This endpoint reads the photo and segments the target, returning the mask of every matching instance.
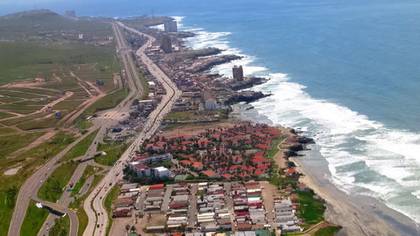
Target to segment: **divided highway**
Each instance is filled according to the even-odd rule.
[[[99,129],[99,131],[86,155],[93,155],[96,151],[96,144],[101,141],[106,133],[106,129],[109,128],[121,119],[121,115],[129,112],[132,101],[137,98],[140,98],[144,90],[131,54],[131,51],[122,38],[122,35],[118,26],[113,24],[114,33],[117,39],[117,48],[121,55],[121,59],[123,63],[127,76],[127,84],[130,89],[129,95],[119,104],[114,108],[104,113],[104,115],[95,119],[93,127],[86,133],[69,145],[35,172],[32,176],[27,179],[20,189],[17,197],[16,204],[12,217],[8,233],[9,236],[20,236],[21,227],[31,200],[39,200],[37,196],[38,190],[60,164],[59,161],[62,157],[82,140],[90,134]],[[64,194],[59,201],[61,207],[65,212],[69,213],[71,226],[69,235],[73,236],[77,235],[78,225],[77,218],[74,217],[75,214],[70,210],[66,208],[70,202],[70,198],[69,194]],[[43,235],[48,231],[47,229],[53,221],[53,217],[49,216],[38,235]],[[70,181],[77,182],[80,178],[85,168],[82,167],[77,169],[79,173],[75,173]],[[49,204],[55,207],[54,203]],[[48,204],[46,201],[42,203]]]
[[[103,204],[106,197],[110,190],[116,183],[122,179],[122,171],[125,165],[130,159],[145,139],[150,138],[158,129],[164,116],[170,111],[174,103],[181,94],[174,83],[171,80],[145,53],[146,49],[152,46],[156,39],[149,35],[144,34],[119,22],[113,25],[117,32],[117,41],[121,45],[125,45],[125,40],[119,28],[121,27],[136,34],[146,37],[148,40],[141,48],[137,50],[136,54],[140,60],[144,63],[150,72],[162,85],[166,92],[161,101],[153,112],[149,116],[142,131],[131,145],[123,154],[119,160],[111,169],[88,197],[84,203],[84,207],[89,219],[88,225],[83,235],[86,236],[97,235],[104,236],[106,233],[106,228],[109,223],[107,212]],[[123,54],[127,51],[127,47],[123,47],[122,54]]]

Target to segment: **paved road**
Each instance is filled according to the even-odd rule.
[[[42,203],[42,205],[50,207],[50,208],[58,211],[64,213],[66,213],[70,220],[70,228],[69,235],[72,236],[77,236],[78,223],[78,218],[76,213],[70,210],[58,203],[52,203],[44,201],[36,197],[32,197],[34,201]],[[50,214],[50,216],[54,216],[54,219],[58,219],[60,217],[55,215]],[[48,235],[48,232],[43,232],[47,234],[42,234],[39,231],[38,235]],[[46,227],[51,229],[52,225],[52,224],[48,226]]]
[[[166,190],[164,194],[163,200],[161,206],[161,212],[167,212],[169,208],[169,205],[171,201],[171,197],[173,189],[173,186],[171,185],[167,186],[166,185]]]
[[[56,204],[60,205],[60,207],[67,209],[70,203],[74,200],[71,195],[72,191],[67,191],[70,184],[75,185],[80,179],[82,177],[85,170],[89,163],[90,162],[84,162],[79,164],[74,172],[67,185],[66,184],[66,189]],[[45,236],[49,235],[49,231],[54,222],[58,217],[50,213],[47,218],[42,227],[38,233],[38,236]],[[97,151],[97,144],[103,137],[103,133],[98,132],[94,140],[89,147],[85,155],[86,156],[93,156]],[[79,223],[77,217],[75,218],[70,217],[70,227],[69,236],[77,236]],[[67,212],[71,212],[68,209]]]
[[[121,33],[117,27],[113,26],[114,33],[117,37],[117,47],[120,52],[123,52],[122,59],[127,73],[127,82],[130,89],[130,94],[116,107],[104,113],[104,114],[94,121],[97,125],[101,127],[92,143],[86,152],[85,157],[93,157],[97,152],[97,144],[103,141],[107,129],[112,127],[117,121],[121,119],[121,114],[128,113],[130,109],[131,102],[141,94],[143,93],[143,88],[139,76],[134,70],[135,66],[131,58],[131,56],[127,46],[123,40],[120,41]],[[82,176],[88,164],[94,164],[92,159],[91,161],[81,163],[75,171],[67,186],[78,182]],[[48,231],[54,223],[54,219],[58,218],[51,214],[50,214],[39,233],[38,236],[48,235]],[[62,196],[58,202],[63,206],[68,207],[72,200],[71,193],[66,191]],[[76,221],[71,224],[70,235],[75,236],[77,235],[78,227],[78,222]]]
[[[50,159],[47,163],[35,172],[32,176],[27,179],[20,189],[17,198],[15,207],[10,224],[8,235],[11,236],[20,236],[20,229],[26,214],[26,211],[29,205],[30,201],[33,196],[37,196],[38,189],[41,187],[44,182],[59,165],[57,165],[58,161],[72,148],[76,145],[87,136],[95,131],[96,127],[93,127],[92,129],[69,145],[58,154],[54,157]]]
[[[59,165],[58,162],[68,151],[79,143],[79,142],[99,128],[98,133],[89,149],[88,148],[87,154],[92,156],[96,151],[96,144],[100,141],[102,141],[107,129],[113,125],[121,119],[121,114],[129,112],[131,102],[141,94],[143,90],[138,74],[132,72],[135,66],[132,60],[130,61],[131,55],[127,56],[128,54],[127,47],[117,40],[118,48],[125,50],[126,52],[125,56],[121,58],[128,73],[128,85],[131,89],[129,95],[119,104],[110,113],[98,118],[94,121],[95,125],[85,134],[64,149],[57,155],[51,159],[42,167],[35,172],[32,176],[27,179],[20,189],[17,198],[16,204],[11,221],[8,234],[10,236],[20,236],[20,229],[30,202],[31,198],[36,198],[39,189],[52,173]],[[86,163],[82,163],[77,169],[73,175],[71,180],[74,184],[79,180],[85,168]],[[77,235],[78,224],[77,219],[70,217],[72,228],[70,229],[71,235]],[[70,198],[69,194],[64,193],[59,202],[66,207],[68,206]],[[44,226],[40,231],[40,235],[46,234],[47,224],[50,226],[53,220],[50,215]],[[115,34],[120,34],[122,33],[114,31]]]
[[[198,184],[194,183],[196,184],[191,184],[190,203],[190,205],[188,211],[188,226],[191,227],[195,227],[196,221],[197,223],[197,198]]]
[[[150,36],[128,27],[119,22],[113,26],[116,28],[119,33],[117,37],[117,42],[125,42],[120,31],[120,26],[134,33],[147,37],[148,41],[135,53],[155,78],[161,82],[166,92],[166,94],[153,112],[149,116],[142,131],[136,139],[124,153],[116,164],[108,173],[94,190],[88,197],[84,203],[84,207],[89,219],[88,225],[84,233],[85,236],[98,235],[102,236],[106,234],[106,230],[108,223],[108,216],[103,204],[105,198],[109,191],[118,181],[122,179],[122,171],[126,162],[131,158],[134,152],[144,140],[151,137],[159,127],[164,116],[166,114],[171,110],[173,104],[181,94],[174,83],[169,78],[145,53],[145,50],[150,47],[155,40],[154,38]]]

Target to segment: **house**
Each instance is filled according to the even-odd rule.
[[[203,164],[200,162],[194,162],[193,161],[192,166],[194,169],[199,171],[203,169]]]
[[[210,178],[218,178],[218,175],[212,170],[204,170],[206,171],[202,171],[201,173],[206,176]]]

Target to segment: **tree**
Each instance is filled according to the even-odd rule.
[[[6,191],[6,197],[5,202],[6,200],[6,204],[9,208],[13,208],[14,206],[15,199],[18,192],[18,188],[15,186],[13,186],[9,188]]]

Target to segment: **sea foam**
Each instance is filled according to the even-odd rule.
[[[279,73],[273,73],[267,68],[261,65],[255,65],[256,57],[244,54],[240,49],[231,46],[229,40],[230,32],[208,32],[201,28],[191,28],[183,25],[180,29],[194,32],[197,36],[186,39],[187,46],[195,49],[207,47],[217,47],[223,50],[223,54],[235,54],[243,57],[242,59],[214,67],[211,72],[217,72],[227,77],[231,77],[231,69],[233,65],[243,65],[246,75],[266,76],[271,79],[266,83],[253,88],[257,90],[273,94],[252,104],[259,115],[267,119],[269,123],[291,127],[297,127],[306,134],[314,138],[319,146],[321,155],[328,161],[332,182],[346,193],[359,193],[377,198],[392,208],[408,216],[420,224],[420,155],[420,134],[402,130],[389,129],[382,123],[371,120],[366,116],[339,104],[323,99],[318,99],[310,96],[305,90],[305,86],[292,81],[287,74]]]

